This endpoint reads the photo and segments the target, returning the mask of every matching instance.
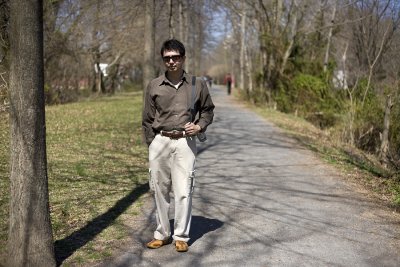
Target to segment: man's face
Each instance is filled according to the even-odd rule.
[[[179,71],[182,69],[185,59],[185,57],[180,55],[179,51],[176,51],[173,50],[169,51],[164,51],[163,55],[163,59],[164,63],[167,68],[168,71]]]

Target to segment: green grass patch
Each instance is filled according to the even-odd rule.
[[[111,255],[113,246],[127,235],[127,231],[122,218],[136,215],[141,204],[140,196],[147,191],[147,148],[141,143],[141,122],[142,94],[138,92],[128,92],[109,97],[102,97],[64,105],[46,107],[47,147],[49,186],[51,217],[57,254],[65,266],[74,266],[78,264],[98,261]],[[4,250],[7,234],[9,175],[8,165],[9,147],[8,118],[6,114],[1,114],[0,123],[2,131],[0,135],[0,216],[0,248]]]

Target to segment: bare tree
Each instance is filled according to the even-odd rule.
[[[8,99],[7,101],[8,95],[8,79],[9,71],[8,73],[9,68],[8,57],[9,44],[8,33],[7,29],[9,22],[9,0],[2,0],[0,3],[0,111],[6,110]]]
[[[383,1],[375,0],[361,0],[349,6],[348,11],[349,16],[355,21],[352,24],[352,33],[353,47],[352,45],[353,52],[358,63],[358,68],[365,73],[368,78],[366,87],[363,94],[363,104],[371,85],[376,71],[381,68],[384,55],[391,45],[393,37],[400,24],[400,18],[399,7],[395,0],[387,0]]]
[[[299,20],[301,20],[301,16],[299,15],[300,11],[299,8],[295,2],[296,1],[293,1],[290,7],[290,11],[289,12],[291,13],[290,18],[288,22],[290,25],[289,27],[290,29],[287,35],[287,44],[284,51],[281,62],[279,70],[279,76],[283,76],[284,72],[286,68],[286,65],[293,48],[298,31],[298,28]]]
[[[155,58],[155,54],[154,50],[155,46],[155,16],[154,12],[155,4],[154,0],[146,0],[145,15],[145,29],[144,33],[145,37],[144,39],[145,43],[144,45],[143,80],[143,88],[145,88],[151,79],[155,78],[154,62]]]
[[[382,134],[381,139],[381,144],[379,153],[379,157],[382,163],[386,166],[387,166],[388,162],[389,142],[389,135],[390,121],[390,117],[391,109],[393,105],[392,101],[392,97],[393,96],[389,95],[387,97],[385,111],[384,121],[384,125]]]
[[[45,131],[43,48],[43,20],[42,0],[34,1],[13,0],[10,7],[11,17],[10,42],[11,46],[10,91],[10,100],[11,104],[10,113],[11,154],[10,159],[11,164],[10,181],[11,185],[10,204],[10,223],[8,241],[8,266],[56,266],[55,260],[49,208]]]
[[[244,89],[245,89],[244,83],[245,84],[245,56],[246,50],[245,46],[246,40],[246,11],[247,7],[245,2],[242,2],[241,7],[240,18],[241,16],[241,29],[240,33],[241,38],[240,47],[240,73],[239,78],[240,76],[239,83],[239,88],[243,90]]]
[[[92,43],[93,41],[92,50],[92,54],[95,68],[93,70],[93,76],[94,80],[93,85],[93,91],[99,93],[104,93],[105,91],[104,81],[103,76],[104,78],[103,72],[100,66],[101,62],[102,53],[101,46],[103,42],[102,40],[104,37],[101,29],[102,25],[100,21],[101,14],[100,13],[102,8],[101,5],[102,0],[97,0],[96,5],[95,14],[95,18],[92,36]]]
[[[175,34],[174,23],[173,17],[174,18],[173,1],[174,0],[167,0],[168,10],[168,14],[169,20],[168,18],[169,37],[170,39],[174,38]]]
[[[327,72],[328,68],[329,56],[331,51],[330,51],[333,33],[333,29],[335,24],[336,12],[337,8],[336,7],[336,3],[334,3],[334,8],[333,6],[331,17],[329,30],[327,38],[326,52],[325,53],[323,71],[326,72]]]
[[[191,26],[192,28],[191,19],[192,13],[193,13],[191,9],[189,9],[190,3],[191,5],[190,0],[186,0],[186,4],[183,6],[185,6],[183,10],[184,14],[183,16],[184,18],[184,23],[185,27],[184,28],[184,35],[183,33],[184,38],[183,41],[186,47],[186,53],[190,55],[192,53],[193,49],[190,42],[190,35],[192,31]],[[185,68],[187,72],[191,72],[192,70],[192,63],[193,59],[191,56],[187,56],[185,62]]]
[[[178,3],[178,10],[179,14],[178,16],[179,34],[179,40],[182,41],[184,40],[184,4],[183,0],[179,0]]]
[[[245,49],[245,61],[246,73],[248,81],[248,84],[247,89],[250,96],[253,91],[253,66],[252,61],[250,58],[249,54],[249,49],[247,46]]]
[[[283,0],[271,1],[264,1],[260,0],[252,4],[255,11],[255,18],[259,27],[259,39],[261,56],[263,85],[265,89],[266,97],[268,102],[272,102],[272,91],[276,89],[279,78],[285,70],[288,59],[294,46],[295,39],[300,28],[299,23],[303,17],[301,11],[307,10],[293,0],[285,4]],[[306,6],[307,2],[302,2],[302,6]]]

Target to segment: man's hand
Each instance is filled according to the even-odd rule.
[[[196,135],[201,131],[201,127],[200,126],[195,124],[191,122],[189,122],[184,125],[186,135],[190,136],[195,135]]]

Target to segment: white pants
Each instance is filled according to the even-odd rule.
[[[174,230],[173,239],[188,242],[192,213],[192,195],[194,186],[195,174],[195,160],[197,152],[195,137],[188,137],[175,140],[160,135],[156,135],[149,148],[150,180],[150,190],[154,192],[156,206],[157,208],[157,228],[154,234],[154,238],[160,240],[165,240],[171,236],[171,232],[168,214],[170,205],[170,199],[171,185],[173,190],[175,203]]]

